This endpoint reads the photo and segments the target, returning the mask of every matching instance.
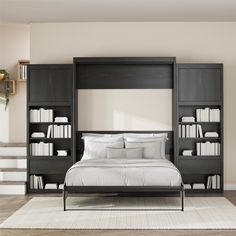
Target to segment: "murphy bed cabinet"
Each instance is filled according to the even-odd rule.
[[[191,192],[223,192],[223,116],[223,64],[177,64],[177,75],[174,84],[174,108],[175,150],[175,164],[181,172],[184,182]],[[182,117],[194,117],[194,120],[187,118]],[[189,156],[189,151],[186,151],[184,156],[184,150],[191,150]]]
[[[27,189],[29,193],[56,192],[62,191],[58,188],[64,181],[65,174],[68,169],[75,161],[75,155],[74,144],[75,140],[74,131],[75,127],[74,114],[75,87],[73,79],[73,65],[34,65],[32,64],[28,66],[27,95],[27,154],[28,158],[27,163]],[[65,117],[69,120],[59,120],[59,122],[54,121],[56,117]],[[62,156],[58,156],[58,150],[66,150],[66,155],[65,152]],[[45,189],[46,183],[48,188]]]

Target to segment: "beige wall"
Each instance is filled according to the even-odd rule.
[[[0,35],[1,40],[0,49],[0,68],[6,68],[10,73],[11,79],[17,79],[17,63],[19,59],[29,59],[30,39],[30,29],[29,25],[9,24],[0,24]],[[7,142],[25,142],[26,136],[26,83],[17,83],[17,94],[10,97],[10,104],[6,112],[4,108],[4,105],[0,104],[0,141]]]
[[[77,56],[89,56],[93,57],[98,56],[176,56],[178,63],[185,62],[189,63],[193,62],[214,63],[220,62],[224,63],[224,76],[225,139],[225,182],[228,184],[236,184],[236,170],[235,172],[236,160],[235,156],[236,150],[236,124],[235,126],[236,114],[235,104],[236,98],[236,49],[235,45],[236,39],[236,23],[203,23],[192,22],[186,23],[173,23],[169,22],[167,23],[68,23],[34,24],[31,25],[31,61],[34,63],[72,63],[72,57]]]

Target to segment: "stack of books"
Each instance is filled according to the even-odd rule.
[[[43,178],[42,176],[34,175],[30,175],[30,188],[33,189],[43,189],[44,187]]]
[[[182,122],[195,122],[195,117],[182,117]]]
[[[47,138],[71,138],[71,125],[49,125],[48,128],[47,134]]]
[[[31,143],[30,146],[30,155],[35,156],[53,156],[53,143],[47,143],[42,142],[38,143]]]
[[[183,150],[183,151],[182,155],[185,156],[192,156],[193,150]]]
[[[220,122],[220,109],[214,109],[207,108],[203,109],[196,109],[196,113],[197,121],[200,122]]]
[[[220,175],[212,175],[214,176],[209,176],[208,178],[207,185],[207,189],[220,189]]]
[[[38,109],[31,109],[30,112],[30,122],[53,122],[53,110],[51,109],[47,109],[42,108]]]
[[[218,142],[206,142],[204,143],[196,143],[197,156],[216,156],[220,155],[220,143]]]

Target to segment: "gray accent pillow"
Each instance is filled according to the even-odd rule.
[[[161,138],[149,139],[135,139],[131,138],[133,139],[127,139],[129,140],[125,141],[125,147],[128,148],[136,148],[140,147],[144,148],[144,153],[143,157],[149,159],[165,159],[165,139]]]
[[[143,157],[143,149],[142,147],[136,148],[116,148],[108,147],[106,148],[107,152],[107,158],[110,159],[142,159]]]

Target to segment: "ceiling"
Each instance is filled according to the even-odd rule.
[[[119,22],[158,21],[236,21],[236,0],[0,0],[0,20],[4,23],[22,23],[45,22]]]

